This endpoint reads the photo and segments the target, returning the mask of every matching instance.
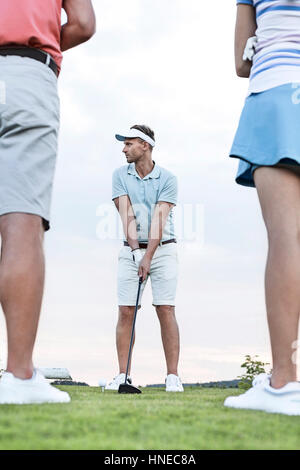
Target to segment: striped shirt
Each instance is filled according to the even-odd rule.
[[[237,0],[237,4],[246,4],[255,7],[257,27],[256,33],[257,41],[250,77],[249,93],[258,92],[288,83],[300,82],[300,0]]]

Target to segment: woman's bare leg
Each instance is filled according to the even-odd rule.
[[[267,313],[272,351],[273,369],[271,384],[274,388],[280,388],[289,382],[297,380],[296,363],[291,359],[295,356],[293,347],[298,336],[298,327],[300,307],[300,177],[288,169],[261,167],[254,171],[254,178],[265,224],[267,229],[269,246],[265,277],[265,292]]]

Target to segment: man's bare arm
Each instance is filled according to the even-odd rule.
[[[120,215],[122,221],[124,233],[127,240],[132,250],[139,248],[138,238],[137,233],[136,221],[131,202],[128,196],[124,195],[114,199],[115,205]]]
[[[145,256],[152,259],[155,252],[162,238],[165,225],[170,211],[174,204],[162,201],[159,201],[156,205],[154,211],[151,223],[150,231],[148,237],[148,244]]]
[[[139,266],[138,275],[140,278],[141,276],[144,282],[150,271],[151,263],[152,259],[157,248],[162,238],[165,225],[168,215],[171,209],[174,204],[162,201],[160,201],[156,204],[155,208],[148,237],[148,243],[146,251],[142,260]]]
[[[257,28],[255,13],[255,10],[253,6],[244,4],[239,4],[237,7],[237,13],[235,33],[235,60],[236,72],[239,77],[249,78],[252,65],[252,62],[248,60],[246,61],[243,60],[243,55],[244,51],[247,41],[250,37],[254,36]]]
[[[95,33],[96,29],[96,20],[92,2],[91,0],[63,0],[63,8],[66,12],[68,18],[67,23],[64,24],[61,29],[61,49],[63,52],[89,40]]]

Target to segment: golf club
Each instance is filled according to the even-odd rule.
[[[129,350],[127,366],[126,372],[125,379],[124,383],[119,385],[118,393],[129,394],[138,394],[142,393],[140,389],[129,384],[127,382],[128,373],[131,356],[134,335],[135,325],[137,313],[140,294],[141,285],[143,281],[142,282],[142,277],[139,278],[139,283],[137,297],[134,315],[132,327],[131,337]]]

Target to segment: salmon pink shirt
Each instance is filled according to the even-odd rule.
[[[52,56],[60,71],[62,60],[62,54],[60,46],[61,18],[61,12],[63,0],[0,0],[0,46],[22,45],[44,50]]]

